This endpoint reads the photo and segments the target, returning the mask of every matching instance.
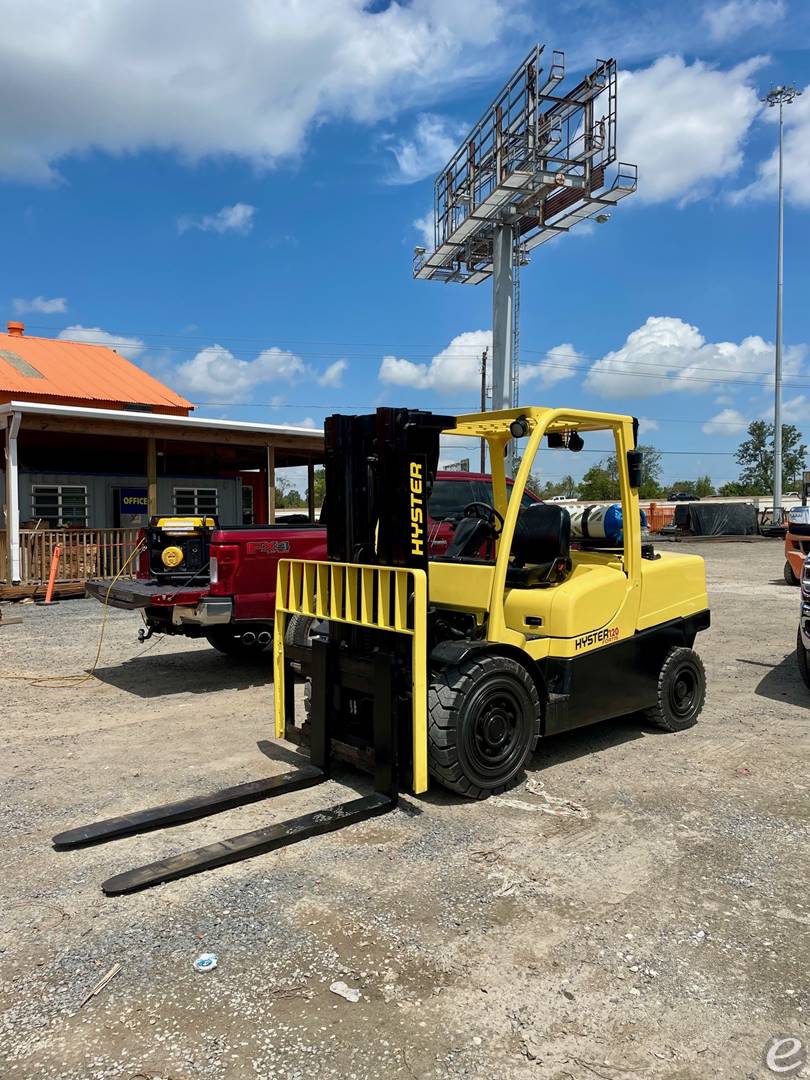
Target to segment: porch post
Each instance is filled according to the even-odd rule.
[[[21,583],[20,517],[19,508],[18,452],[17,438],[22,416],[18,413],[12,413],[9,417],[6,429],[5,451],[6,469],[6,503],[5,508],[6,526],[9,556],[9,569],[10,583],[15,586]]]
[[[276,518],[275,491],[275,456],[274,447],[268,444],[266,449],[267,451],[267,495],[268,517],[268,524],[275,524]]]
[[[314,460],[310,457],[307,468],[308,484],[308,494],[307,498],[308,504],[308,514],[310,523],[314,523],[315,519],[315,513],[314,470],[315,472]]]
[[[158,515],[157,484],[157,462],[156,439],[150,436],[147,440],[147,482],[148,504],[148,513],[149,517]]]

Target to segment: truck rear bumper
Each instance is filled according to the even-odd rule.
[[[233,611],[233,601],[227,597],[203,597],[196,606],[175,606],[172,610],[172,622],[177,626],[198,626],[205,627],[228,624],[232,621]]]

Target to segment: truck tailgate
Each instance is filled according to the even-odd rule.
[[[86,585],[87,594],[112,607],[125,610],[134,610],[151,606],[196,605],[202,597],[207,594],[209,588],[193,589],[145,580],[118,580],[113,585],[113,580],[96,579],[88,581]]]

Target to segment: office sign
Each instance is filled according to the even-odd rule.
[[[144,515],[148,513],[148,494],[146,488],[119,488],[119,511],[122,514],[133,515]]]

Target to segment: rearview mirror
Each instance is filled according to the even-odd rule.
[[[629,486],[634,489],[638,489],[641,485],[642,480],[643,460],[643,452],[639,450],[629,450],[627,453],[627,462]]]

